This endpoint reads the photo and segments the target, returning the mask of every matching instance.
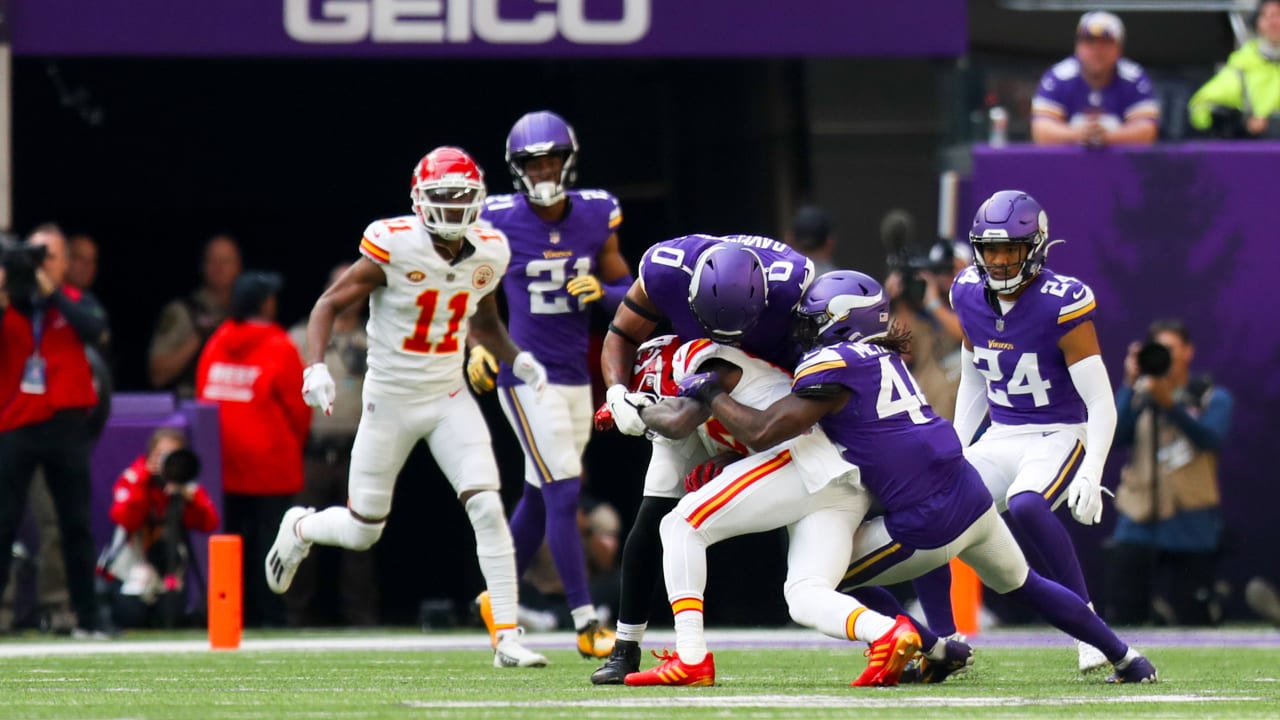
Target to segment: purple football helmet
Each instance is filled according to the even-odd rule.
[[[506,158],[515,188],[527,197],[532,204],[543,206],[551,206],[564,199],[566,191],[576,180],[576,165],[578,145],[573,129],[562,117],[550,111],[535,111],[522,116],[514,125],[508,135],[506,147]],[[532,183],[524,170],[525,163],[532,158],[552,154],[562,157],[563,164],[558,182]]]
[[[698,257],[689,286],[689,304],[694,315],[710,339],[722,344],[739,344],[746,332],[754,326],[767,305],[767,288],[765,268],[760,258],[753,250],[732,242],[722,242],[708,248]]]
[[[1049,245],[1047,241],[1048,229],[1047,215],[1037,201],[1025,192],[1014,190],[1004,190],[995,193],[982,204],[976,213],[970,235],[974,253],[974,262],[989,288],[999,293],[1011,293],[1026,285],[1039,273],[1045,261]],[[1020,262],[997,265],[988,264],[983,256],[983,246],[1016,243],[1026,246],[1025,255]]]
[[[866,274],[849,270],[838,270],[822,274],[808,287],[794,311],[796,319],[794,336],[803,349],[821,345],[873,340],[883,337],[888,333],[890,325],[890,301],[881,284]]]

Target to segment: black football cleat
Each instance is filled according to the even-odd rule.
[[[616,640],[612,650],[605,663],[592,674],[591,680],[594,685],[623,685],[627,674],[639,672],[641,651],[638,641]]]

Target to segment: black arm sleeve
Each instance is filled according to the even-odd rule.
[[[79,301],[73,301],[60,290],[56,290],[50,297],[51,305],[63,314],[85,344],[97,345],[105,341],[108,326],[105,313],[100,304],[90,293],[85,292]]]
[[[821,383],[794,390],[792,393],[799,397],[809,399],[824,399],[834,397],[849,390],[844,385],[837,383]]]

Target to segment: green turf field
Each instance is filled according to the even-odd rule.
[[[1082,679],[1074,671],[1075,649],[1060,643],[1047,648],[979,647],[976,666],[968,675],[937,686],[904,686],[894,689],[858,689],[847,687],[866,662],[853,646],[822,646],[806,649],[726,649],[717,651],[717,686],[709,688],[632,688],[591,686],[587,678],[596,665],[567,650],[547,650],[552,665],[544,669],[493,669],[486,650],[395,649],[389,634],[387,650],[255,649],[213,653],[189,648],[154,653],[134,642],[132,653],[64,640],[54,648],[63,653],[96,652],[90,655],[70,654],[11,656],[14,646],[0,641],[0,718],[135,719],[235,718],[613,718],[804,718],[929,717],[1280,718],[1280,647],[1143,647],[1160,671],[1162,683],[1150,686],[1113,686],[1103,683],[1105,673]]]

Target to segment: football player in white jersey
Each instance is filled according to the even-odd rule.
[[[512,342],[499,315],[493,293],[511,258],[505,235],[476,221],[486,193],[482,171],[460,148],[441,147],[427,154],[415,168],[411,193],[415,214],[373,222],[359,243],[362,257],[319,298],[308,321],[303,396],[309,405],[331,411],[336,387],[322,359],[336,315],[353,303],[370,300],[368,367],[362,397],[364,408],[352,450],[347,507],[335,506],[319,511],[296,506],[287,511],[266,561],[267,582],[276,593],[285,593],[312,543],[365,551],[378,540],[388,518],[395,481],[412,447],[423,438],[464,506],[475,532],[478,561],[490,595],[496,630],[494,667],[544,667],[547,659],[520,644],[522,629],[516,626],[517,590],[513,545],[499,494],[500,480],[487,427],[474,399],[465,390],[463,364],[468,333],[514,369],[515,374],[538,393],[547,385],[545,368]]]
[[[709,473],[691,472],[684,483],[689,492],[661,522],[664,576],[675,620],[677,652],[663,655],[660,666],[626,676],[626,685],[713,685],[715,678],[714,656],[708,652],[703,631],[703,593],[706,586],[706,548],[724,539],[786,526],[790,537],[784,593],[792,619],[832,637],[874,643],[897,630],[898,621],[869,609],[852,597],[835,590],[848,565],[844,554],[852,549],[852,537],[845,537],[859,526],[871,505],[871,496],[861,487],[858,468],[847,461],[816,425],[804,434],[728,465],[721,474],[698,487]],[[738,349],[703,339],[682,346],[672,361],[672,384],[698,372],[717,372],[725,390],[747,407],[764,408],[791,393],[791,373]],[[729,448],[744,454],[751,452],[698,402],[672,398],[640,410],[644,423],[670,440],[655,440],[655,458],[659,443],[681,443],[680,437],[699,438],[703,458]],[[883,684],[878,666],[870,666],[856,685]],[[685,448],[691,464],[698,462],[697,448]],[[700,423],[695,434],[690,434],[693,423]]]

